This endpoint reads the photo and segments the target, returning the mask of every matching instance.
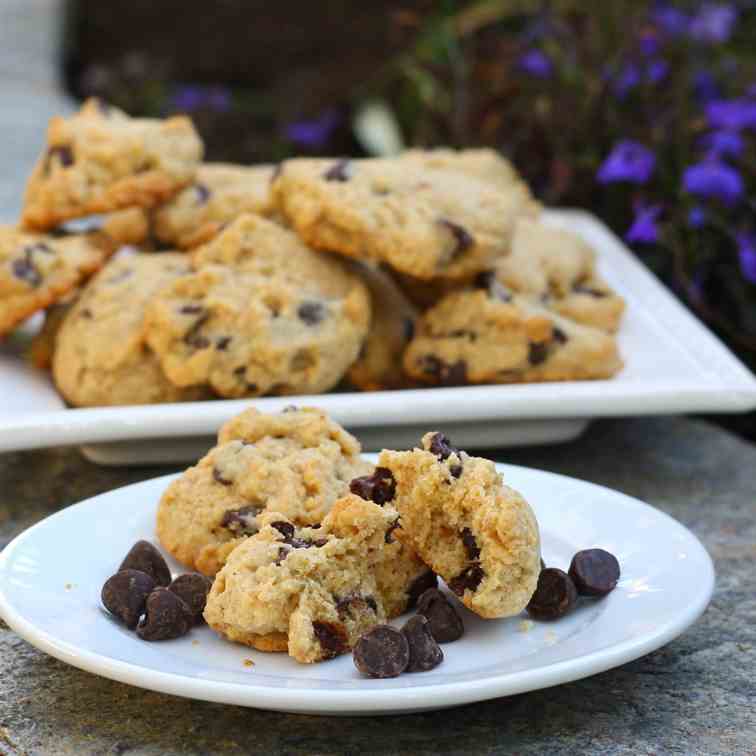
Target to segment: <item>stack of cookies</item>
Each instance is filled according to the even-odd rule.
[[[318,409],[290,407],[278,414],[263,414],[251,408],[227,423],[219,433],[217,446],[169,486],[159,503],[156,532],[163,547],[181,563],[214,578],[204,613],[208,624],[226,638],[265,651],[286,651],[300,663],[320,661],[351,650],[364,632],[407,611],[441,578],[471,612],[488,619],[515,615],[528,605],[540,573],[540,536],[535,516],[523,497],[503,483],[492,462],[455,449],[441,433],[426,433],[419,448],[409,451],[383,450],[377,467],[361,458],[358,441]]]
[[[409,151],[393,158],[355,160],[293,159],[274,167],[202,164],[203,145],[188,118],[135,119],[95,99],[70,118],[53,118],[48,131],[48,145],[29,179],[20,226],[0,228],[0,335],[7,334],[33,313],[49,307],[47,323],[32,352],[37,365],[51,364],[56,385],[70,405],[83,406],[183,401],[202,398],[321,393],[343,384],[364,390],[440,385],[609,378],[622,367],[614,336],[625,305],[597,274],[593,251],[578,237],[542,224],[538,205],[509,163],[490,150]],[[80,219],[98,215],[96,230],[81,231]]]

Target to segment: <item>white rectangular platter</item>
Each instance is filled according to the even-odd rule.
[[[742,412],[756,408],[756,379],[717,338],[681,305],[610,231],[592,215],[576,211],[548,211],[547,221],[580,234],[597,250],[600,273],[627,299],[627,312],[618,338],[626,367],[613,380],[444,388],[387,392],[345,393],[150,406],[68,409],[53,388],[49,376],[29,366],[23,358],[17,338],[0,347],[0,452],[72,444],[81,445],[88,458],[103,464],[150,464],[193,461],[211,446],[219,425],[252,403],[261,410],[275,411],[289,404],[319,405],[359,437],[368,451],[387,445],[406,446],[416,443],[423,431],[440,428],[451,434],[456,444],[471,448],[562,442],[577,437],[591,419],[599,417],[707,412]]]

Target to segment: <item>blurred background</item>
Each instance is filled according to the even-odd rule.
[[[209,159],[243,162],[271,161],[295,154],[386,154],[411,145],[492,146],[509,156],[546,204],[584,207],[602,218],[681,299],[726,340],[751,368],[756,367],[756,215],[754,169],[756,126],[756,0],[721,2],[646,0],[456,0],[334,0],[318,3],[295,0],[219,0],[210,4],[196,0],[52,0],[61,47],[59,77],[72,97],[100,96],[137,116],[189,112],[205,139]],[[756,418],[728,419],[742,433],[756,439]]]

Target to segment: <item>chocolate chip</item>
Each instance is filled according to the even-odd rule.
[[[465,590],[476,591],[481,582],[486,574],[478,564],[473,564],[466,569],[448,583],[450,589],[456,594],[460,596],[464,594]]]
[[[572,580],[567,573],[557,568],[546,568],[540,572],[536,589],[526,608],[528,613],[534,618],[540,620],[551,620],[559,618],[568,613],[575,605],[577,598],[577,590]]]
[[[326,308],[321,302],[311,301],[301,303],[297,311],[298,317],[305,323],[310,326],[318,325],[326,316]]]
[[[428,450],[439,458],[439,460],[443,461],[453,454],[459,455],[460,453],[458,449],[452,445],[448,437],[443,434],[444,433],[437,432],[431,438]]]
[[[222,337],[217,340],[216,345],[217,350],[226,350],[231,341],[231,337]]]
[[[140,540],[132,546],[119,567],[119,571],[131,569],[140,571],[150,575],[158,586],[168,586],[171,582],[171,573],[166,561],[156,547],[144,540]]]
[[[595,298],[604,298],[608,296],[608,293],[582,284],[576,284],[573,288],[574,293],[585,294],[591,296]]]
[[[136,629],[137,634],[142,640],[151,641],[168,640],[178,638],[186,634],[193,625],[194,619],[192,611],[182,598],[167,588],[159,587],[152,591],[146,602],[146,614]]]
[[[203,312],[205,308],[200,305],[196,304],[189,304],[181,307],[178,311],[182,314],[199,314]]]
[[[328,181],[346,182],[352,177],[352,167],[350,162],[347,158],[339,161],[332,166],[323,174],[323,178]]]
[[[443,661],[444,654],[433,635],[428,621],[423,615],[417,614],[406,621],[401,630],[407,640],[409,648],[409,662],[406,668],[406,672],[415,672],[428,671],[436,667]]]
[[[355,645],[353,652],[353,660],[356,667],[362,674],[375,678],[391,678],[396,677],[406,670],[410,660],[410,650],[408,641],[404,633],[388,625],[378,625],[362,635]]]
[[[344,627],[331,622],[319,621],[314,621],[312,624],[314,633],[324,653],[324,658],[329,659],[349,651],[349,645],[346,631]]]
[[[204,336],[200,335],[199,331],[209,318],[209,314],[201,308],[202,313],[200,316],[184,336],[184,342],[190,346],[199,349],[207,348],[210,344],[210,340]]]
[[[434,587],[424,591],[417,601],[417,613],[427,618],[432,635],[438,643],[445,643],[452,642],[462,637],[464,630],[463,622],[453,605],[449,602],[444,593]]]
[[[194,188],[196,192],[197,198],[197,203],[201,205],[206,204],[210,197],[211,193],[208,187],[203,184],[196,184]]]
[[[571,562],[568,573],[580,595],[598,597],[605,596],[615,588],[620,578],[620,568],[619,563],[615,556],[609,552],[599,548],[581,550],[575,554]]]
[[[102,603],[109,612],[120,619],[130,629],[135,629],[145,609],[145,605],[148,595],[155,589],[155,581],[150,575],[138,570],[127,569],[120,571],[108,579],[103,586],[101,593]]]
[[[312,542],[312,546],[319,548],[324,546],[328,544],[328,539],[326,538],[320,538],[313,541]]]
[[[400,519],[398,518],[393,522],[391,523],[385,533],[384,540],[386,544],[393,543],[395,540],[393,536],[393,532],[400,527]]]
[[[414,338],[415,332],[415,324],[414,320],[408,317],[404,317],[402,323],[403,337],[406,342],[410,341]]]
[[[428,590],[436,588],[438,583],[436,574],[432,570],[428,569],[415,577],[410,583],[407,589],[408,600],[406,608],[409,610],[415,607],[420,597]]]
[[[294,538],[295,528],[293,524],[283,521],[278,521],[271,523],[271,526],[284,536],[285,540],[289,541]]]
[[[45,173],[50,171],[52,159],[57,157],[63,167],[70,167],[74,162],[74,157],[71,148],[68,146],[59,145],[48,149],[45,161]]]
[[[419,367],[422,372],[435,378],[440,385],[451,386],[464,385],[467,381],[467,366],[465,360],[460,360],[450,365],[444,362],[434,355],[425,355],[419,359]]]
[[[512,293],[502,284],[498,280],[495,271],[490,270],[479,273],[475,278],[474,283],[477,288],[486,289],[490,298],[503,302],[508,302],[512,301],[513,297]]]
[[[91,319],[93,318],[93,314],[90,308],[83,308],[80,312],[80,316],[83,318],[87,319]]]
[[[456,242],[455,247],[451,254],[451,261],[463,253],[475,244],[473,236],[463,227],[447,219],[440,219],[439,223],[450,231]]]
[[[531,365],[535,366],[544,362],[548,355],[548,344],[545,342],[531,342],[529,345],[529,350],[528,359]]]
[[[187,605],[193,614],[194,620],[194,624],[200,624],[203,620],[203,612],[206,604],[207,596],[212,586],[212,580],[206,576],[196,573],[188,573],[179,576],[170,584],[169,589],[181,598]]]
[[[224,513],[220,523],[221,526],[239,535],[252,535],[259,531],[256,520],[256,516],[261,512],[261,508],[250,505],[234,510],[228,510]]]
[[[356,619],[354,612],[364,611],[368,608],[375,613],[377,610],[377,604],[375,600],[372,596],[360,596],[356,594],[352,594],[339,600],[336,605],[337,612],[342,620],[348,618]]]
[[[287,546],[281,546],[278,550],[278,554],[275,560],[275,565],[280,565],[287,557],[291,550],[291,548]]]
[[[464,528],[461,532],[461,537],[468,559],[472,561],[477,560],[480,555],[480,549],[477,544],[477,542],[472,532],[469,528]]]
[[[552,336],[554,341],[561,344],[565,344],[568,340],[568,338],[564,331],[557,327],[553,328]]]
[[[394,499],[396,491],[396,482],[392,473],[388,468],[382,467],[376,467],[372,475],[359,477],[352,480],[349,486],[352,493],[366,500],[372,501],[381,506]]]
[[[42,275],[28,256],[23,258],[13,260],[11,267],[13,275],[18,279],[23,281],[33,288],[38,287],[42,282]]]

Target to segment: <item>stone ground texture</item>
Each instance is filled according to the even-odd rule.
[[[296,754],[377,753],[418,754],[465,753],[565,755],[593,753],[635,756],[650,754],[707,755],[756,754],[756,597],[753,579],[756,563],[756,448],[705,422],[670,418],[596,421],[579,441],[564,445],[487,453],[491,458],[567,474],[612,487],[656,505],[696,532],[714,558],[718,575],[715,598],[702,619],[680,638],[642,659],[594,677],[552,689],[435,712],[402,716],[328,719],[313,716],[289,715],[185,700],[108,681],[67,666],[33,649],[0,622],[0,754]],[[0,455],[0,548],[19,532],[53,511],[99,492],[167,472],[174,468],[104,469],[86,462],[74,448]]]

